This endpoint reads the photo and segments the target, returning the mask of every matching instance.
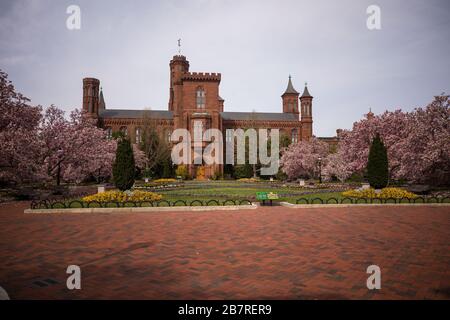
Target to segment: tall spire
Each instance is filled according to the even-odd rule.
[[[102,87],[100,88],[99,101],[99,110],[104,110],[106,107],[103,94]]]
[[[299,94],[299,92],[297,92],[294,88],[292,84],[291,77],[291,75],[289,75],[288,85],[284,93],[285,94]]]
[[[307,86],[307,82],[305,82],[305,87],[303,93],[301,97],[312,97],[309,92]]]

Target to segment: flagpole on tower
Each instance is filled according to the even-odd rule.
[[[181,54],[181,39],[182,38],[178,39],[178,54]]]

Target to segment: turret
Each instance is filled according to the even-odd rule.
[[[302,132],[302,139],[308,139],[313,136],[312,127],[312,102],[313,98],[310,94],[307,87],[307,85],[305,82],[305,87],[302,95],[300,98],[301,106],[301,110]]]
[[[174,111],[178,110],[178,106],[176,105],[180,100],[182,79],[183,75],[189,71],[189,63],[184,55],[175,55],[170,62],[170,85],[169,108],[170,111]],[[178,98],[175,97],[177,94]]]
[[[292,84],[291,77],[289,74],[289,78],[287,87],[285,91],[281,97],[282,97],[283,110],[283,113],[292,113],[299,114],[298,103],[299,92],[296,91]]]
[[[92,117],[98,117],[99,99],[99,92],[100,80],[93,78],[83,78],[83,111],[88,115]]]

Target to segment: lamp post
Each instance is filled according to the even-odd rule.
[[[63,150],[59,149],[57,152],[58,161],[57,166],[57,183],[56,181],[58,188],[60,185],[60,181],[61,169],[61,165],[63,153]]]
[[[321,157],[318,158],[319,172],[319,183],[322,183],[321,171],[322,159]]]

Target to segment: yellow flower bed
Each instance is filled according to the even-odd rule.
[[[154,183],[169,183],[176,182],[176,179],[170,178],[160,178],[162,179],[157,179],[152,182]]]
[[[405,198],[409,199],[413,199],[418,197],[416,194],[409,192],[403,189],[399,188],[387,187],[389,188],[383,188],[380,193],[376,193],[374,189],[372,188],[361,190],[351,190],[342,192],[342,196],[346,197],[355,198],[377,198],[386,199],[391,198],[398,199]]]
[[[133,201],[137,202],[141,201],[157,201],[162,199],[161,195],[151,192],[150,192],[136,190],[132,192],[112,191],[108,191],[84,197],[81,199],[85,202],[89,202],[96,201],[101,203],[110,202],[120,202]]]
[[[257,178],[241,178],[236,181],[243,182],[256,182],[261,181]]]

